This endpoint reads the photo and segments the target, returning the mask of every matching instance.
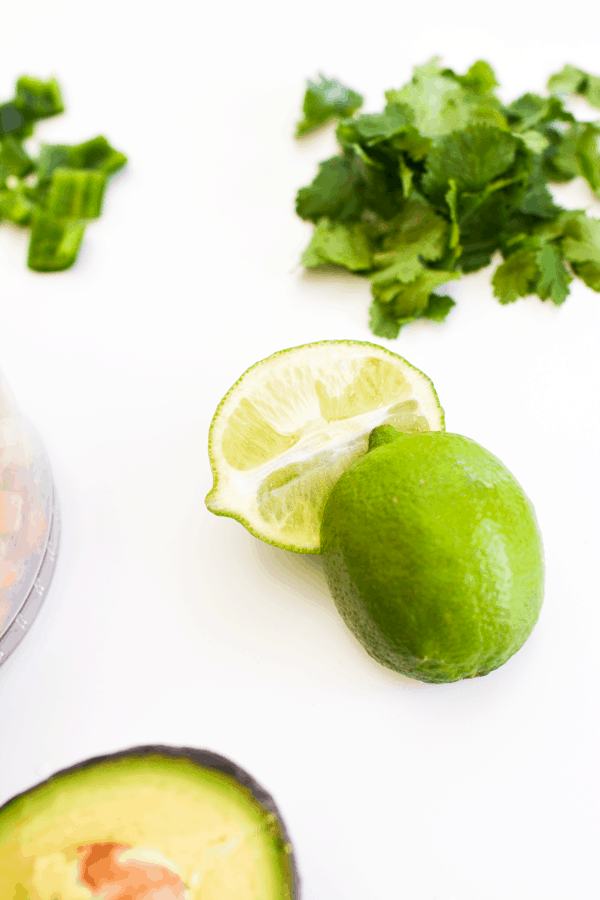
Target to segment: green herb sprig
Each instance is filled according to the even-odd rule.
[[[369,327],[380,337],[395,339],[403,326],[420,318],[442,321],[455,304],[449,296],[435,293],[441,285],[487,266],[498,250],[504,259],[492,276],[493,293],[503,305],[533,293],[558,305],[564,302],[575,276],[600,293],[600,221],[579,210],[567,210],[555,204],[547,185],[582,176],[600,199],[600,122],[579,122],[564,104],[568,93],[578,93],[600,110],[600,78],[569,65],[548,80],[549,96],[527,93],[505,106],[498,97],[496,74],[486,61],[478,61],[462,76],[433,59],[414,70],[412,79],[400,89],[388,91],[382,113],[358,114],[363,98],[334,80],[309,81],[297,134],[304,134],[332,119],[340,119],[336,132],[341,153],[321,163],[313,183],[297,191],[296,214],[316,224],[312,239],[301,260],[309,268],[332,264],[369,277],[373,299]]]
[[[27,264],[30,269],[41,272],[58,271],[71,267],[77,259],[87,223],[101,215],[104,194],[109,177],[126,165],[127,158],[112,147],[102,135],[77,145],[61,145],[41,144],[37,158],[31,157],[23,141],[32,136],[36,122],[63,112],[64,108],[60,87],[54,78],[46,82],[24,75],[17,80],[14,99],[0,105],[0,222],[4,219],[14,225],[31,228]]]

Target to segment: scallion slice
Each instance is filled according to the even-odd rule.
[[[33,161],[21,143],[13,135],[8,135],[0,139],[0,172],[5,172],[9,175],[14,175],[20,178],[23,178],[33,171],[34,167]]]
[[[0,219],[5,219],[18,226],[25,226],[29,224],[36,208],[35,204],[29,199],[21,186],[11,190],[0,190]]]
[[[47,118],[59,114],[65,110],[59,85],[54,77],[45,82],[30,76],[23,76],[17,80],[14,104],[23,114],[27,120],[37,120]]]
[[[54,170],[48,192],[44,200],[44,210],[58,218],[79,219],[95,219],[101,215],[103,197],[106,184],[106,176],[101,172],[80,170],[59,167]]]
[[[10,134],[22,138],[30,136],[33,132],[33,126],[26,118],[22,111],[15,105],[14,101],[10,101],[0,104],[0,138]]]
[[[19,226],[31,226],[28,260],[28,267],[39,272],[59,271],[69,268],[76,260],[87,223],[101,215],[104,193],[109,177],[127,164],[126,156],[111,146],[107,139],[101,135],[76,145],[41,144],[38,159],[32,159],[23,144],[23,140],[32,134],[35,122],[63,112],[64,106],[58,82],[53,78],[45,81],[26,75],[17,80],[14,98],[0,105],[0,221],[5,220]]]
[[[34,218],[29,245],[27,265],[32,270],[42,272],[60,271],[69,268],[76,260],[86,227],[86,223],[79,220],[67,219],[58,219],[51,215],[39,211]]]

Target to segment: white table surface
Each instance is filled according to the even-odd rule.
[[[461,72],[479,57],[495,65],[506,101],[527,90],[543,90],[547,76],[569,62],[600,73],[597,37],[600,13],[577,6],[537,16],[525,3],[342,4],[312,0],[288,6],[271,0],[205,6],[174,0],[170,3],[32,1],[4,8],[0,94],[7,99],[20,73],[60,78],[68,112],[38,127],[41,140],[74,143],[103,132],[131,161],[109,188],[102,220],[89,227],[80,261],[66,274],[38,275],[25,269],[26,235],[0,227],[0,364],[22,409],[35,422],[51,457],[63,511],[63,540],[55,581],[39,618],[18,651],[0,668],[0,803],[61,767],[101,753],[149,742],[205,747],[233,758],[274,794],[294,839],[306,900],[564,900],[597,896],[600,611],[598,581],[600,297],[578,281],[561,309],[532,297],[503,308],[492,298],[489,269],[450,286],[458,305],[444,325],[413,324],[394,342],[380,340],[433,378],[451,430],[470,435],[505,461],[535,503],[546,549],[547,591],[540,620],[527,644],[506,666],[484,678],[448,685],[425,685],[384,670],[364,653],[334,611],[318,558],[288,554],[259,542],[233,520],[210,516],[203,503],[211,483],[206,434],[219,399],[249,365],[279,349],[321,339],[374,340],[367,326],[368,282],[353,276],[304,274],[297,262],[312,229],[293,215],[294,194],[335,146],[331,129],[298,144],[292,137],[306,78],[322,70],[366,94],[365,111],[380,110],[385,89],[405,83],[412,67],[437,54]],[[600,213],[586,185],[575,183],[556,192],[562,203]]]

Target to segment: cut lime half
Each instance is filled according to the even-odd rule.
[[[378,425],[389,424],[406,433],[444,430],[444,416],[431,380],[401,357],[376,344],[353,341],[322,341],[280,351],[249,368],[226,394],[217,409],[209,431],[209,455],[215,483],[205,501],[210,512],[235,518],[259,539],[295,552],[319,553],[322,512],[331,489],[344,471],[367,452],[369,433]]]

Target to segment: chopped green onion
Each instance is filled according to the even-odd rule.
[[[17,82],[14,102],[16,107],[21,110],[27,120],[35,120],[47,118],[63,112],[64,106],[58,82],[53,78],[46,82],[29,76],[22,76]]]
[[[78,220],[66,219],[58,219],[51,215],[40,212],[35,217],[30,239],[27,264],[30,269],[41,272],[59,271],[69,268],[76,260],[87,223]]]
[[[28,267],[39,272],[59,271],[69,268],[76,260],[87,222],[101,216],[104,193],[109,177],[127,164],[126,156],[111,146],[107,139],[101,135],[76,145],[41,144],[37,160],[30,157],[22,142],[32,134],[35,122],[63,112],[64,108],[60,87],[55,78],[45,81],[29,76],[23,76],[17,80],[14,98],[0,105],[0,221],[6,220],[16,225],[31,227],[28,260]]]
[[[62,145],[42,144],[37,166],[39,183],[43,183],[48,181],[56,168],[62,167],[80,170],[92,170],[101,172],[108,176],[114,173],[124,166],[127,161],[127,157],[119,151],[115,150],[103,136],[99,136],[77,145]]]
[[[70,167],[70,156],[71,146],[65,145],[41,144],[40,151],[36,166],[37,176],[39,184],[49,183],[54,170],[59,167]]]
[[[127,161],[127,157],[112,147],[104,136],[99,136],[80,144],[71,146],[70,167],[78,169],[93,170],[109,175],[114,173],[123,167]]]
[[[33,171],[34,167],[34,163],[21,143],[12,136],[6,136],[0,140],[0,173],[5,172],[10,175],[15,175],[21,179]]]
[[[50,117],[64,111],[64,107],[59,86],[55,79],[51,79],[47,82],[28,76],[22,76],[17,82],[15,97],[11,100],[0,105],[0,137],[10,134],[22,138],[29,137],[33,132],[33,123],[37,120]]]
[[[88,171],[80,171],[73,169],[60,167],[54,170],[49,190],[44,201],[45,210],[58,218],[79,219],[91,219],[98,218],[101,214],[103,197],[106,184],[106,177],[102,172]]]
[[[0,190],[0,219],[4,218],[16,225],[21,226],[29,225],[36,207],[34,203],[28,198],[21,186],[11,190]]]
[[[28,137],[33,131],[33,127],[28,121],[21,110],[20,111],[12,100],[4,103],[0,104],[0,137],[10,134],[21,137]]]

